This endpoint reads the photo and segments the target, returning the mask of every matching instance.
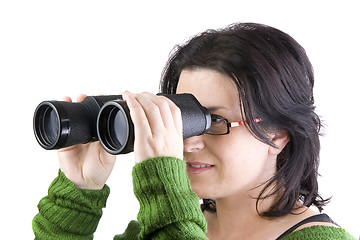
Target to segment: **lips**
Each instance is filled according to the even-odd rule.
[[[187,165],[187,169],[188,173],[197,174],[199,174],[210,170],[215,166],[207,163],[195,162],[188,162]]]
[[[210,167],[213,165],[195,165],[189,164],[190,166],[196,168],[201,168]]]

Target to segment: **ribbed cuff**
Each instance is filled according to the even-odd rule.
[[[176,158],[168,157],[159,157],[144,161],[134,166],[133,171],[133,178],[134,192],[140,204],[140,210],[138,216],[138,220],[142,225],[143,229],[142,236],[152,233],[155,230],[174,223],[186,221],[192,222],[206,232],[206,222],[200,208],[199,199],[191,189],[189,180],[186,171],[186,165],[185,161]]]
[[[74,183],[67,178],[63,172],[60,169],[58,176],[51,184],[48,191],[49,197],[54,199],[58,199],[67,200],[75,202],[80,200],[81,204],[83,207],[95,210],[100,209],[106,207],[106,202],[108,197],[110,193],[110,188],[106,185],[100,190],[78,189]]]
[[[109,187],[105,185],[102,190],[84,190],[76,188],[75,184],[70,181],[60,170],[59,175],[51,184],[48,191],[48,196],[42,199],[38,204],[39,214],[34,219],[34,231],[41,231],[41,229],[35,229],[37,225],[45,231],[45,228],[48,229],[56,230],[59,234],[63,232],[71,235],[90,235],[95,232],[99,221],[102,215],[102,210],[106,205],[106,201],[109,195],[110,191]]]

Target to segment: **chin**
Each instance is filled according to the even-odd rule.
[[[210,192],[206,187],[202,187],[198,186],[198,187],[191,185],[191,187],[194,193],[201,199],[214,199],[215,194],[211,194],[211,190]]]

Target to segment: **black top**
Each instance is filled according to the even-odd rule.
[[[305,223],[316,222],[325,222],[332,223],[338,226],[340,226],[334,222],[327,214],[318,214],[305,219],[296,224],[283,233],[283,234],[276,239],[277,240],[278,240],[288,235],[294,231],[296,229],[302,225],[307,224]]]

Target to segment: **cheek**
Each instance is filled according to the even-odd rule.
[[[218,153],[219,165],[219,180],[225,185],[231,186],[239,188],[251,189],[267,180],[269,175],[268,172],[273,172],[272,170],[271,163],[269,166],[268,151],[268,145],[265,144],[259,141],[252,136],[243,135],[241,138],[236,138],[230,139],[224,143],[218,143],[218,148],[222,151]]]
[[[201,198],[219,198],[242,192],[248,196],[250,190],[258,186],[268,180],[273,172],[273,168],[270,163],[268,157],[268,145],[259,141],[250,134],[243,134],[237,135],[234,134],[214,137],[210,136],[204,140],[205,146],[201,155],[198,155],[198,160],[211,160],[215,165],[215,170],[205,177],[200,175],[196,176],[192,175],[189,176],[192,188],[197,195]]]
[[[230,164],[235,164],[256,165],[263,160],[268,157],[268,153],[269,145],[265,144],[258,140],[249,133],[245,132],[246,133],[235,135],[229,135],[230,138],[226,139],[225,138],[215,144],[219,157],[225,159],[224,161]]]

